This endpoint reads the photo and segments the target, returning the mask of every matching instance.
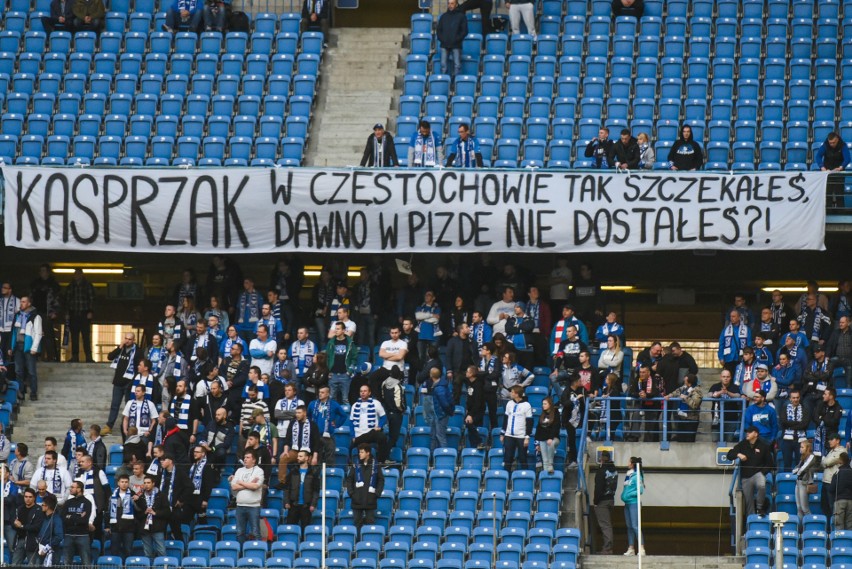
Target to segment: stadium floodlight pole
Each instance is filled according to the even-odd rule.
[[[644,548],[642,539],[641,512],[641,492],[642,488],[641,479],[642,475],[641,470],[641,463],[635,464],[636,472],[637,504],[637,548],[638,568],[642,569],[642,561]]]
[[[321,505],[322,509],[321,516],[321,524],[322,522],[321,535],[322,546],[321,553],[321,568],[326,569],[326,548],[327,544],[326,525],[326,463],[324,462],[322,466],[322,481],[321,485],[322,497]]]

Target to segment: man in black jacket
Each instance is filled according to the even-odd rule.
[[[841,465],[833,477],[831,483],[830,495],[834,497],[834,527],[836,531],[848,530],[852,529],[852,468],[850,468],[850,456],[843,452],[840,456],[841,460]]]
[[[224,465],[227,454],[232,445],[236,432],[233,424],[229,421],[227,409],[221,406],[216,412],[215,421],[208,424],[205,434],[206,438],[200,444],[207,447],[210,454],[214,468],[221,469]]]
[[[459,406],[462,389],[464,382],[464,378],[467,368],[476,361],[476,347],[472,340],[470,332],[470,328],[467,323],[461,323],[456,326],[456,335],[448,340],[446,352],[447,376],[448,380],[453,384],[453,392],[455,404]]]
[[[751,426],[746,429],[746,438],[729,451],[727,455],[728,460],[740,460],[741,483],[745,507],[745,517],[752,514],[765,515],[767,511],[766,506],[766,476],[774,467],[773,451],[769,445],[759,437],[759,432],[756,426]]]
[[[196,445],[193,449],[193,463],[189,470],[189,478],[191,493],[187,497],[187,501],[184,505],[184,518],[191,521],[193,514],[202,517],[206,517],[207,506],[212,490],[216,486],[219,477],[213,466],[212,462],[208,459],[207,449],[201,445]]]
[[[90,441],[86,447],[88,453],[91,455],[93,464],[96,468],[104,471],[108,463],[108,454],[106,446],[102,439],[101,435],[103,431],[100,425],[94,424],[89,426]]]
[[[73,23],[74,17],[73,12],[74,0],[52,0],[50,7],[50,15],[41,18],[45,33],[49,36],[54,31],[73,31]]]
[[[613,149],[614,145],[612,140],[609,139],[609,129],[601,126],[598,137],[594,137],[587,145],[585,150],[584,157],[593,159],[593,163],[592,167],[596,169],[612,169],[614,164]]]
[[[350,469],[345,481],[345,487],[351,499],[354,523],[359,532],[363,524],[372,525],[375,521],[375,515],[378,504],[378,499],[381,495],[384,487],[384,477],[383,472],[376,459],[372,457],[371,448],[369,444],[359,444],[358,449],[358,459]]]
[[[624,128],[620,134],[620,138],[613,146],[614,165],[616,169],[625,169],[631,170],[639,168],[640,152],[638,142],[631,134],[629,129]]]
[[[484,451],[486,447],[482,442],[482,439],[477,429],[482,426],[485,409],[485,404],[483,384],[484,380],[477,367],[472,364],[465,369],[466,409],[464,422],[467,429],[468,438],[470,445],[480,451]]]
[[[138,364],[144,357],[144,350],[137,346],[134,332],[126,332],[122,343],[107,356],[112,362],[111,367],[114,371],[112,382],[112,396],[108,420],[102,431],[103,436],[109,435],[119,415],[123,400],[130,400],[130,387]]]
[[[601,451],[600,465],[595,476],[594,506],[596,519],[603,538],[603,544],[599,554],[612,555],[613,533],[611,518],[618,481],[618,473],[614,464],[611,459],[610,451]]]
[[[89,530],[94,518],[92,514],[93,507],[91,501],[85,498],[83,484],[79,481],[74,481],[71,485],[69,498],[64,504],[63,522],[65,534],[64,541],[65,565],[72,565],[74,556],[79,555],[81,560],[80,564],[87,567],[91,562],[91,551]]]
[[[437,26],[437,38],[440,43],[441,51],[441,69],[443,74],[449,74],[454,78],[461,73],[461,52],[464,39],[468,32],[467,21],[464,11],[458,9],[458,0],[449,0],[447,12],[440,16]],[[453,66],[451,70],[448,65],[448,59],[451,54],[453,59]]]
[[[21,567],[26,559],[28,565],[40,565],[38,553],[38,536],[44,517],[41,507],[36,505],[36,490],[27,487],[24,491],[23,504],[18,507],[16,517],[11,526],[17,531],[15,545],[11,565]]]
[[[243,355],[243,345],[235,342],[231,347],[229,356],[224,359],[219,369],[219,374],[225,381],[227,385],[226,391],[232,409],[236,413],[242,401],[243,390],[247,382],[250,365],[248,361]]]
[[[311,522],[312,515],[316,508],[320,489],[320,482],[316,475],[315,469],[310,465],[311,459],[311,452],[300,450],[297,456],[297,467],[290,469],[288,473],[288,482],[285,494],[284,507],[287,511],[287,524],[300,524],[303,531]]]
[[[168,521],[173,539],[178,540],[183,539],[181,524],[185,522],[188,523],[192,516],[192,512],[187,506],[192,496],[193,487],[189,479],[189,475],[181,468],[176,467],[174,455],[165,453],[160,461],[163,469],[159,485],[159,491],[164,496],[171,511]]]
[[[302,19],[300,23],[301,32],[310,31],[322,31],[324,42],[328,42],[330,4],[332,3],[328,0],[304,0],[302,10]]]
[[[133,497],[134,507],[141,522],[141,537],[143,544],[145,556],[151,558],[165,556],[166,551],[165,544],[165,530],[171,511],[165,494],[156,487],[154,476],[146,475],[144,480],[143,491]]]
[[[373,126],[373,133],[368,137],[362,159],[360,163],[360,167],[399,167],[399,163],[392,135],[384,130],[384,124],[378,123]]]

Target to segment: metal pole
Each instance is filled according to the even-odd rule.
[[[322,544],[321,555],[321,568],[326,569],[326,549],[327,545],[326,526],[326,463],[323,463],[322,468],[322,479],[321,483],[322,497],[322,503],[321,522],[322,526],[321,531],[321,540]]]
[[[497,532],[496,503],[496,499],[497,493],[493,491],[492,495],[493,501],[493,539],[492,562],[492,567],[496,567],[497,551]]]
[[[5,520],[5,485],[6,463],[0,463],[0,480],[3,480],[3,491],[2,499],[0,499],[0,520]],[[5,565],[5,530],[4,535],[0,537],[0,565]],[[5,529],[5,522],[4,524],[4,531]]]
[[[775,553],[775,567],[783,567],[783,534],[782,530],[783,526],[783,523],[775,523],[776,536],[775,543],[776,550]]]
[[[641,553],[644,549],[642,536],[641,521],[642,520],[641,511],[641,464],[635,464],[636,472],[637,500],[637,548],[638,568],[642,569],[642,560],[643,556]]]

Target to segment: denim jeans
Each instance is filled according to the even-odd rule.
[[[330,377],[329,383],[331,400],[332,399],[343,405],[349,405],[349,398],[348,400],[351,378],[348,374],[333,373]]]
[[[31,565],[38,566],[42,564],[37,550],[32,552],[26,552],[25,539],[21,539],[20,543],[14,548],[11,564],[12,566]]]
[[[81,560],[80,565],[87,566],[91,564],[91,548],[89,535],[65,535],[64,540],[64,547],[65,565],[74,565],[73,559],[75,555],[79,555]],[[132,545],[132,533],[131,535],[131,547]]]
[[[431,432],[432,436],[431,441],[431,450],[435,450],[437,448],[448,448],[447,433],[447,429],[450,417],[448,415],[441,418],[434,416],[431,426]]]
[[[186,28],[186,31],[196,32],[199,28],[202,21],[203,14],[201,10],[197,10],[193,13],[191,13],[187,21],[182,20],[179,10],[169,9],[166,15],[166,25],[173,30],[177,31],[182,27]]]
[[[631,548],[636,544],[639,530],[638,513],[638,506],[637,502],[632,504],[625,504],[625,510],[624,510],[627,533],[628,544]],[[641,545],[644,545],[644,534]]]
[[[14,351],[14,361],[17,378],[23,390],[26,391],[28,385],[29,387],[31,396],[37,396],[37,379],[36,364],[38,355],[23,351],[21,348]]]
[[[114,556],[125,558],[132,555],[133,548],[134,534],[133,532],[111,532],[111,541],[110,554]]]
[[[539,446],[542,458],[542,464],[544,469],[548,471],[553,469],[554,456],[559,445],[559,439],[554,437],[552,445],[547,443],[549,441],[541,441]]]
[[[448,74],[454,77],[461,74],[461,48],[453,48],[451,49],[441,48],[441,69],[443,74]],[[452,56],[453,65],[452,69],[448,67],[448,59]]]
[[[107,425],[111,429],[113,428],[114,424],[117,419],[122,406],[122,402],[129,397],[129,386],[124,386],[122,387],[113,385],[112,392],[112,397]]]
[[[242,544],[246,541],[248,536],[249,540],[253,540],[260,539],[260,528],[259,524],[260,512],[260,508],[252,506],[236,506],[237,536],[237,541]]]
[[[165,534],[162,532],[153,533],[143,532],[141,538],[142,539],[145,556],[151,558],[166,556],[165,538]]]
[[[217,31],[221,31],[224,29],[225,21],[225,11],[224,7],[218,7],[215,11],[209,6],[205,6],[203,10],[203,21],[205,28],[211,28]]]

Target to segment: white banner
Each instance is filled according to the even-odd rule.
[[[451,170],[398,170],[282,168],[176,169],[64,169],[5,166],[5,244],[30,249],[131,251],[176,253],[267,252],[279,251],[426,252],[445,251],[607,252],[688,249],[761,250],[824,250],[826,172],[733,174],[652,172],[640,174],[559,171]]]

